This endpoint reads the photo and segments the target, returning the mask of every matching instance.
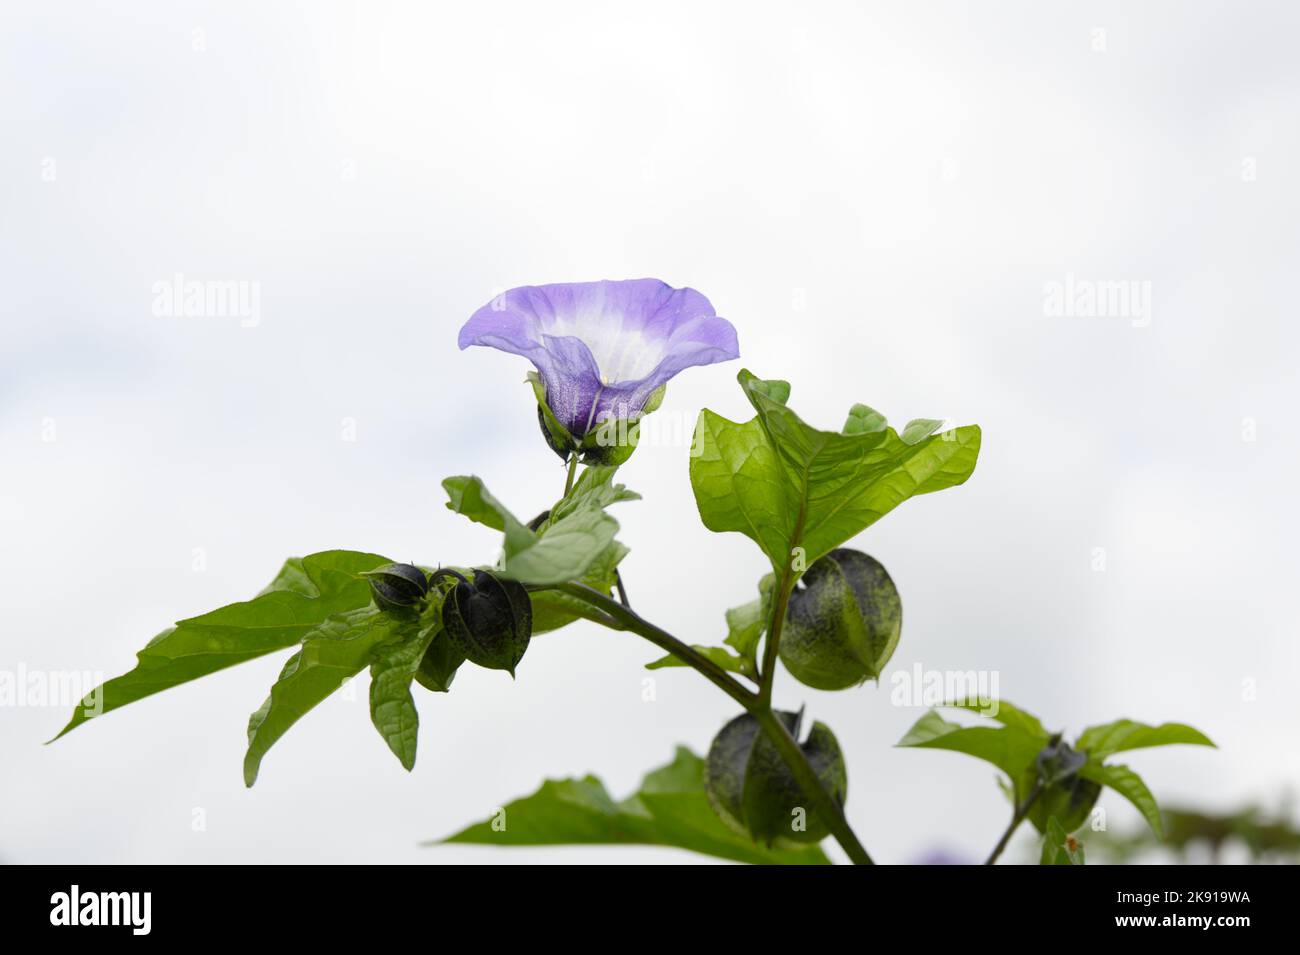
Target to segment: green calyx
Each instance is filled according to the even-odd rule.
[[[589,432],[581,436],[572,435],[556,417],[547,403],[544,383],[536,372],[529,372],[526,379],[532,388],[536,399],[539,426],[546,444],[563,460],[567,461],[572,453],[579,452],[584,465],[617,467],[627,461],[635,450],[640,438],[640,420],[659,408],[666,392],[666,386],[661,386],[653,392],[635,417],[610,417],[595,423]]]
[[[1026,816],[1040,833],[1046,833],[1051,819],[1057,819],[1065,832],[1073,832],[1084,824],[1099,798],[1102,787],[1096,782],[1078,774],[1088,761],[1087,754],[1074,750],[1057,735],[1052,737],[1036,758],[1034,764],[1026,773],[1020,784],[1021,792],[1031,792],[1036,784],[1041,786],[1041,791]]]
[[[505,670],[513,675],[528,646],[532,631],[532,609],[527,589],[517,581],[501,578],[487,570],[472,570],[472,580],[450,571],[461,580],[446,593],[441,610],[441,620],[451,659],[456,654],[484,668]]]
[[[579,444],[554,415],[546,401],[545,386],[537,372],[528,372],[526,379],[533,391],[536,399],[539,428],[548,447],[563,460],[567,461],[572,452],[579,449]]]
[[[466,658],[454,645],[444,629],[439,631],[430,642],[414,675],[414,679],[422,686],[433,692],[448,692],[458,669],[464,663]]]
[[[763,731],[756,718],[746,712],[727,723],[712,742],[705,765],[705,783],[709,800],[716,814],[735,831],[749,834],[754,840],[769,846],[779,842],[815,843],[829,835],[829,827],[808,807],[805,795],[779,751]],[[823,786],[841,806],[847,795],[847,775],[843,756],[833,732],[819,721],[813,725],[807,740],[799,744]],[[797,741],[803,712],[776,712],[777,717]]]
[[[897,589],[883,565],[863,552],[840,547],[814,563],[806,572],[799,587],[791,594],[779,649],[783,665],[800,683],[823,690],[844,689],[878,677],[894,652],[901,633],[901,602]]]

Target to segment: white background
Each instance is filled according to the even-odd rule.
[[[441,477],[473,470],[522,515],[542,509],[560,492],[564,473],[538,436],[522,359],[454,345],[459,324],[500,289],[530,283],[650,276],[701,290],[738,328],[743,361],[683,373],[658,415],[690,424],[703,404],[735,419],[749,414],[733,378],[740,366],[793,381],[792,405],[811,422],[837,428],[852,401],[867,401],[898,423],[924,415],[984,426],[980,466],[967,486],[909,502],[855,542],[888,565],[905,600],[904,638],[890,668],[997,670],[1002,696],[1071,731],[1120,716],[1195,723],[1222,747],[1140,751],[1129,760],[1164,802],[1229,810],[1254,799],[1272,806],[1297,779],[1295,323],[1300,97],[1296,9],[1284,3],[207,4],[118,4],[8,4],[0,16],[0,670],[121,672],[164,624],[255,593],[288,555],[344,546],[430,563],[490,561],[493,535],[442,509]],[[245,724],[280,668],[277,654],[135,704],[46,748],[67,707],[0,709],[0,859],[25,862],[448,861],[690,861],[665,849],[418,849],[554,776],[599,772],[620,798],[681,741],[701,750],[735,707],[688,670],[658,672],[656,702],[642,702],[650,645],[583,624],[535,641],[513,685],[505,674],[464,668],[450,696],[421,695],[420,763],[408,777],[370,726],[364,692],[324,703],[274,747],[252,792],[240,780]],[[971,859],[987,853],[1008,815],[990,767],[961,755],[890,748],[923,711],[890,706],[889,685],[822,694],[783,678],[777,696],[833,726],[850,758],[850,820],[878,860],[911,861],[935,850]],[[647,499],[620,507],[629,591],[639,611],[696,643],[721,639],[724,608],[750,599],[764,562],[749,541],[699,526],[680,445],[641,448],[622,476]],[[261,283],[261,320],[155,317],[152,285],[174,275]],[[1044,283],[1081,280],[1150,282],[1152,320],[1046,316]],[[1112,825],[1136,827],[1136,811],[1107,794]]]

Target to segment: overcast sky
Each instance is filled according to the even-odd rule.
[[[811,423],[838,428],[850,403],[864,401],[898,422],[931,416],[984,427],[981,463],[967,486],[909,502],[854,541],[890,568],[906,608],[894,669],[996,671],[1001,695],[1069,732],[1118,717],[1193,722],[1222,747],[1137,752],[1128,760],[1163,801],[1228,810],[1300,787],[1296,697],[1297,333],[1294,290],[1300,211],[1300,14],[1291,3],[660,3],[648,4],[129,4],[5,4],[0,23],[0,609],[0,671],[120,673],[165,624],[256,593],[286,556],[341,546],[429,563],[491,560],[494,536],[442,509],[441,478],[472,470],[522,515],[545,508],[563,487],[561,464],[540,442],[523,359],[454,345],[460,323],[501,289],[534,283],[651,276],[702,291],[738,329],[742,361],[683,373],[658,415],[687,429],[702,406],[742,419],[739,367],[793,382],[792,405]],[[657,671],[654,702],[642,701],[650,645],[584,624],[534,641],[518,677],[465,667],[450,696],[422,695],[419,765],[406,775],[369,725],[365,688],[315,709],[273,749],[252,792],[241,783],[245,728],[283,662],[278,653],[131,706],[46,748],[68,708],[33,705],[0,708],[0,859],[25,862],[446,861],[690,861],[668,849],[419,849],[553,777],[598,772],[620,798],[683,742],[701,751],[735,706],[689,670]],[[884,684],[826,694],[781,678],[777,699],[833,726],[849,758],[851,822],[878,860],[905,861],[938,849],[975,859],[994,844],[1008,814],[990,766],[959,755],[891,748],[923,710],[893,706]],[[749,600],[765,562],[746,538],[706,532],[693,509],[684,440],[640,448],[621,478],[646,498],[619,506],[628,590],[641,613],[697,643],[721,639],[724,608]],[[258,290],[248,317],[188,317],[157,307],[155,285],[177,276]],[[1087,314],[1086,289],[1131,291],[1108,315]],[[1133,808],[1107,794],[1112,827],[1138,826]]]

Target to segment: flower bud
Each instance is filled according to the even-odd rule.
[[[410,611],[427,596],[430,583],[425,572],[413,564],[391,563],[361,575],[368,578],[375,604],[382,610],[398,613]]]
[[[442,623],[452,647],[470,661],[482,667],[507,670],[512,676],[528,645],[532,629],[532,615],[530,598],[525,587],[516,581],[499,578],[486,570],[475,570],[472,580],[463,579],[446,594],[442,608]]]
[[[896,648],[901,632],[901,602],[896,588],[882,564],[862,552],[841,547],[818,560],[805,573],[800,586],[791,593],[779,647],[780,656],[788,671],[803,684],[823,690],[839,690],[879,676]]]
[[[726,724],[712,742],[705,765],[705,784],[709,801],[719,817],[732,828],[770,846],[778,839],[813,844],[829,835],[829,826],[813,812],[805,795],[779,751],[752,715],[745,713]],[[844,760],[836,738],[829,728],[817,721],[805,742],[799,744],[819,779],[839,804],[843,804],[847,791],[847,775]],[[775,715],[797,741],[803,714],[778,711]]]

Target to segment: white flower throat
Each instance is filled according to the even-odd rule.
[[[548,334],[556,336],[573,336],[586,344],[595,360],[601,383],[606,386],[647,377],[664,357],[665,338],[648,338],[639,328],[628,328],[629,323],[623,314],[593,307],[575,315],[557,317],[546,330]]]

